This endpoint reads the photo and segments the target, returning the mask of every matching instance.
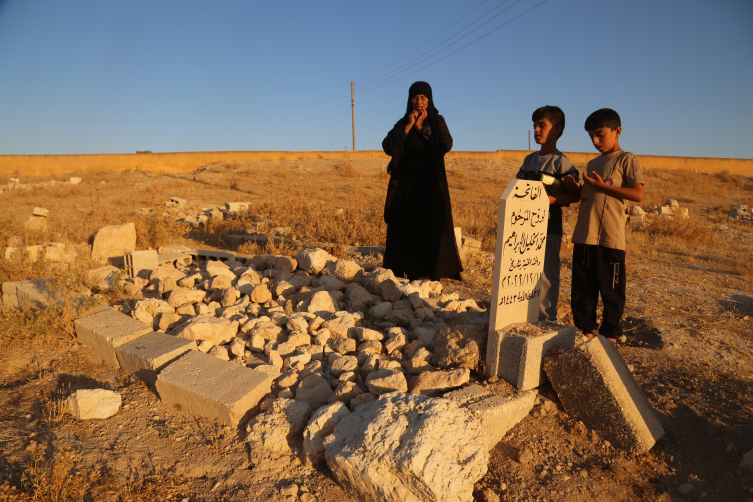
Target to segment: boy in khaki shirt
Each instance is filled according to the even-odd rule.
[[[583,176],[584,185],[569,177],[564,180],[570,192],[563,194],[563,198],[579,196],[581,202],[572,240],[574,244],[571,301],[571,305],[575,326],[581,330],[586,337],[592,338],[597,327],[596,310],[600,294],[603,305],[603,318],[598,332],[613,342],[623,333],[619,324],[623,314],[626,296],[625,251],[625,217],[626,201],[642,202],[643,198],[643,172],[641,164],[634,154],[621,150],[618,141],[622,131],[620,116],[613,110],[604,108],[593,113],[586,119],[585,128],[600,156],[590,161]]]

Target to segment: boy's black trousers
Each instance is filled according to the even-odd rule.
[[[625,251],[596,245],[590,245],[574,243],[572,276],[571,307],[575,326],[585,333],[593,333],[597,327],[596,312],[600,293],[603,305],[602,322],[598,333],[608,338],[616,338],[622,335],[622,330],[619,324],[624,311],[626,295]]]

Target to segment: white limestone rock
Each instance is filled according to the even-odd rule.
[[[116,392],[104,389],[81,389],[71,394],[67,401],[68,407],[72,416],[79,420],[98,419],[105,419],[115,415],[119,411],[122,401],[120,394]]]
[[[341,486],[357,495],[361,500],[399,502],[472,502],[474,483],[486,473],[489,457],[486,447],[484,432],[479,421],[463,410],[453,401],[395,392],[383,396],[376,401],[359,406],[356,411],[342,418],[324,442],[326,462]]]
[[[214,317],[208,314],[195,317],[179,327],[171,334],[184,338],[192,340],[207,340],[211,342],[215,345],[221,345],[229,342],[238,332],[238,321],[222,318]]]
[[[396,371],[386,368],[382,368],[368,374],[365,380],[365,384],[370,392],[375,394],[380,395],[396,391],[400,391],[407,392],[408,388],[405,376],[401,371]]]
[[[336,261],[336,258],[320,248],[314,249],[306,249],[299,252],[295,257],[296,260],[300,269],[310,274],[316,274],[324,269],[328,261]]]
[[[271,408],[256,416],[247,425],[248,434],[246,440],[249,444],[250,453],[253,462],[258,463],[264,460],[272,459],[291,454],[297,442],[300,431],[306,426],[311,413],[311,408],[307,403],[288,399],[276,399],[271,404]]]
[[[154,319],[160,314],[167,313],[174,313],[175,309],[167,302],[163,300],[151,298],[137,301],[135,308],[131,313],[132,317],[141,322],[149,326],[153,326]]]
[[[136,231],[134,223],[127,223],[120,225],[110,225],[100,228],[94,238],[91,257],[94,262],[104,262],[111,258],[120,258],[128,251],[134,251],[136,247]]]
[[[194,289],[190,289],[182,287],[175,287],[170,293],[167,300],[170,305],[176,308],[189,303],[194,304],[202,301],[206,295],[205,291]]]
[[[310,468],[324,461],[324,440],[334,429],[341,419],[350,413],[346,405],[341,402],[336,402],[322,407],[312,415],[303,433],[303,443],[302,458],[304,465]]]
[[[87,274],[87,280],[92,283],[93,283],[101,290],[107,290],[112,289],[115,285],[115,281],[120,271],[117,267],[111,266],[106,266],[91,270]]]

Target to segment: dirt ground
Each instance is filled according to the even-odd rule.
[[[651,231],[628,231],[627,268],[627,301],[624,322],[627,340],[618,347],[660,418],[666,433],[649,453],[632,458],[615,449],[566,413],[549,385],[540,388],[540,404],[491,451],[488,472],[477,484],[478,501],[486,488],[508,501],[746,501],[753,500],[753,473],[739,470],[740,457],[753,447],[753,229],[725,218],[731,203],[753,204],[753,179],[700,174],[648,172],[644,208],[672,196],[691,211],[690,223],[656,224]],[[338,486],[328,471],[308,470],[294,456],[275,465],[252,465],[242,430],[226,429],[163,404],[145,384],[105,365],[90,350],[65,333],[48,327],[49,319],[5,311],[0,318],[0,500],[173,500],[178,501],[285,500],[293,482],[299,487],[298,500],[329,502],[357,501]],[[26,245],[48,242],[83,243],[103,224],[146,220],[138,215],[142,207],[177,218],[163,206],[170,196],[180,196],[198,207],[233,201],[253,201],[253,212],[270,216],[270,226],[291,226],[291,236],[347,245],[381,245],[385,236],[380,212],[387,181],[385,159],[341,161],[311,160],[214,164],[183,175],[159,175],[135,171],[119,173],[81,173],[84,183],[0,194],[0,236],[21,235]],[[506,161],[451,159],[447,164],[456,226],[483,242],[483,252],[465,256],[464,282],[444,280],[444,290],[489,303],[492,273],[497,201],[518,166]],[[213,225],[204,230],[152,226],[138,235],[141,248],[171,241],[207,248],[229,249],[225,235],[246,231],[252,219]],[[122,393],[123,409],[112,418],[100,421],[76,421],[65,412],[64,397],[77,388],[105,387]],[[560,319],[572,323],[569,307],[572,244],[563,240]],[[2,261],[0,280],[15,280],[59,272],[41,265],[21,265]],[[37,204],[51,210],[47,232],[24,232],[23,223]],[[565,210],[565,228],[573,228],[577,206]],[[276,251],[293,253],[298,250],[281,245]]]

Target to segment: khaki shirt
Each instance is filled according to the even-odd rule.
[[[581,191],[581,199],[577,222],[573,233],[572,242],[580,244],[597,245],[615,249],[625,250],[625,242],[626,204],[624,199],[610,196],[590,185],[584,184]],[[643,169],[641,163],[634,154],[622,150],[613,153],[601,155],[588,163],[586,171],[589,177],[593,178],[593,173],[598,173],[606,183],[618,187],[632,187],[638,184],[643,184]]]

